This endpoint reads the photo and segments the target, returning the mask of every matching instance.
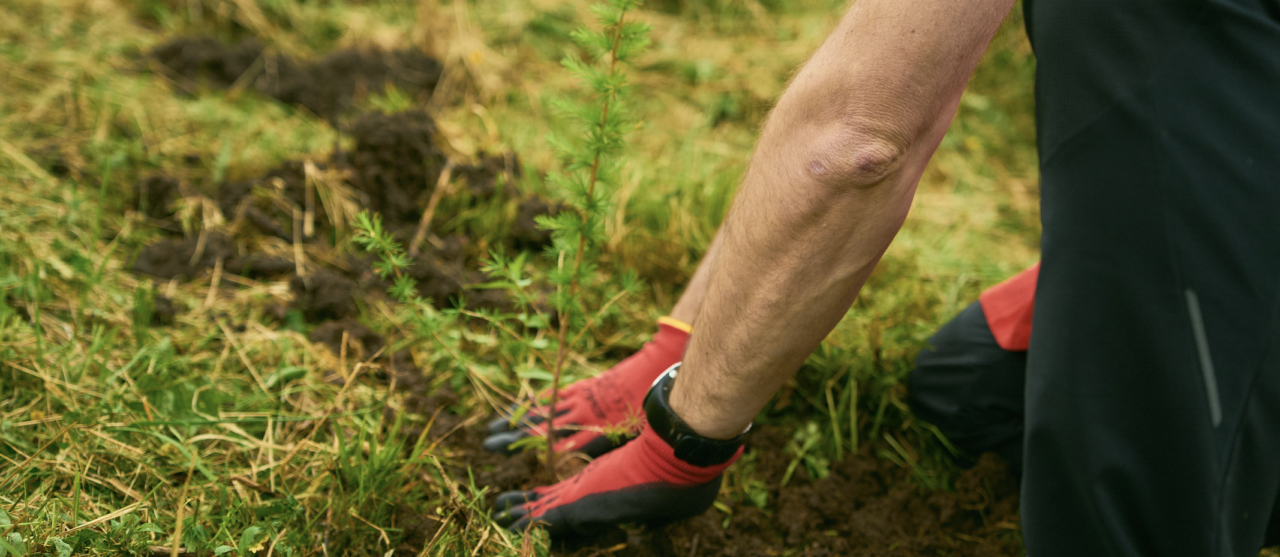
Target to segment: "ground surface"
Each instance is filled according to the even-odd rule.
[[[535,317],[546,309],[549,235],[535,219],[563,210],[564,193],[544,178],[561,164],[545,137],[573,133],[554,101],[583,97],[558,61],[576,50],[569,33],[593,22],[588,1],[283,2],[272,0],[14,0],[0,10],[0,232],[0,554],[97,555],[1020,555],[1016,483],[990,456],[962,471],[937,431],[913,418],[904,402],[904,377],[930,333],[993,284],[1037,260],[1038,207],[1031,111],[1032,60],[1016,12],[998,35],[925,177],[907,224],[848,316],[759,418],[742,461],[729,470],[717,506],[696,519],[660,527],[627,527],[572,541],[508,536],[488,519],[488,503],[501,490],[532,486],[548,475],[532,452],[504,458],[481,450],[484,420],[497,408],[547,387],[548,323]],[[680,291],[724,215],[767,107],[844,9],[834,0],[667,0],[650,2],[636,17],[653,25],[653,48],[630,68],[637,119],[607,219],[598,270],[584,287],[587,305],[603,309],[568,359],[570,380],[597,373],[641,346]],[[414,257],[406,271],[428,303],[411,307],[392,300],[372,258],[351,243],[353,221],[361,210],[374,211]],[[492,255],[526,253],[532,306],[523,307],[481,270]],[[627,270],[644,282],[636,295],[615,297]]]

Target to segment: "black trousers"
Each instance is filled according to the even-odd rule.
[[[1023,462],[1027,352],[1004,350],[998,345],[989,328],[980,304],[974,303],[937,331],[917,357],[916,368],[909,377],[909,402],[917,416],[937,426],[953,444],[966,453],[960,460],[967,462],[984,452],[995,452],[1008,461],[1012,472],[1021,476]],[[1264,546],[1280,545],[1280,497],[1273,504]],[[1241,554],[1257,556],[1257,551],[1245,548]]]
[[[1032,556],[1256,556],[1280,494],[1280,4],[1275,0],[1028,0],[1028,29],[1037,58],[1037,110],[1043,230],[1042,255],[1026,383],[1022,508],[1024,539]]]

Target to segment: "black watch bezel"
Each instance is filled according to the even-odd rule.
[[[677,363],[657,378],[645,398],[643,406],[649,424],[656,434],[672,447],[677,458],[692,465],[703,467],[722,464],[731,460],[743,445],[746,431],[731,439],[726,440],[709,438],[698,434],[691,428],[674,412],[669,403],[669,395],[681,364]]]

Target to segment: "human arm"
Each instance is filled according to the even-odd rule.
[[[920,176],[951,121],[966,81],[1014,0],[922,0],[859,0],[783,95],[764,127],[756,152],[723,229],[723,245],[698,317],[698,326],[671,394],[671,406],[698,434],[725,439],[738,435],[845,313],[904,220]]]

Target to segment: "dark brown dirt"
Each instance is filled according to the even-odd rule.
[[[161,239],[141,250],[133,266],[134,271],[163,279],[184,278],[193,278],[205,270],[214,268],[218,259],[226,259],[231,253],[233,248],[231,239],[219,232],[211,232],[206,235],[202,246],[198,236],[184,239]]]
[[[381,352],[385,346],[385,339],[367,327],[352,319],[346,319],[338,321],[330,321],[322,324],[312,331],[308,338],[313,342],[327,346],[336,355],[340,354],[344,335],[347,337],[348,356],[356,360],[362,360],[368,357]]]
[[[463,258],[459,257],[449,258],[449,245],[442,250],[428,250],[418,256],[407,272],[408,276],[416,280],[419,295],[433,301],[436,307],[449,307],[458,299],[465,299],[467,307],[474,309],[480,308],[495,309],[509,309],[511,303],[504,291],[485,289],[467,289],[464,285],[484,283],[489,280],[483,273],[466,269]]]
[[[912,485],[907,471],[887,460],[875,459],[867,450],[834,466],[830,475],[821,480],[770,490],[772,504],[764,511],[748,505],[731,505],[734,515],[727,530],[720,525],[723,515],[716,510],[665,529],[676,555],[688,555],[695,551],[707,555],[777,555],[790,548],[798,555],[900,555],[1013,556],[1021,553],[1016,537],[1009,535],[1009,526],[1017,523],[1017,485],[996,456],[988,455],[974,468],[964,473],[956,483],[956,492],[928,491]],[[766,472],[771,489],[777,480],[777,469]]]
[[[178,179],[162,175],[154,175],[141,180],[137,185],[137,190],[133,208],[141,214],[158,221],[165,221],[170,220],[173,214],[172,204],[181,196],[180,189],[181,185]]]
[[[487,198],[496,195],[501,195],[505,197],[514,197],[517,193],[511,182],[520,177],[522,172],[518,156],[514,153],[509,152],[501,155],[488,155],[482,152],[479,155],[480,162],[474,165],[467,165],[456,168],[454,174],[464,180],[471,195],[478,198]],[[500,190],[499,183],[499,178],[504,176],[509,178]]]
[[[402,506],[396,509],[395,522],[391,527],[400,529],[403,533],[401,541],[394,551],[394,555],[416,555],[428,543],[434,538],[439,529],[443,525],[441,521],[433,518],[417,509],[406,506]]]
[[[523,201],[519,204],[516,219],[513,225],[512,240],[517,248],[533,250],[550,243],[551,237],[551,232],[537,227],[536,217],[545,215],[553,216],[559,213],[565,207],[560,204],[551,204],[540,198],[534,197]]]
[[[292,257],[256,252],[254,236],[274,237],[292,243],[295,238],[294,208],[306,206],[307,177],[304,161],[286,161],[255,179],[226,182],[215,186],[211,194],[230,223],[225,232],[211,233],[197,257],[197,238],[159,240],[141,251],[133,269],[162,279],[193,278],[224,260],[223,271],[259,280],[290,277],[295,300],[291,307],[300,310],[307,321],[314,323],[351,317],[357,313],[356,298],[385,291],[386,283],[372,278],[370,259],[356,260],[341,272],[321,268],[305,280],[296,276],[297,267]],[[359,204],[381,214],[386,228],[408,243],[446,160],[436,144],[435,122],[421,109],[393,115],[373,114],[359,118],[352,130],[356,144],[352,152],[338,154],[336,164],[356,192]],[[416,280],[419,293],[443,308],[465,298],[469,308],[509,308],[505,293],[494,290],[468,290],[465,286],[489,280],[474,269],[481,251],[465,236],[451,235],[427,242],[407,273]],[[176,232],[173,201],[186,193],[179,179],[152,175],[135,185],[134,209],[144,211],[161,230]],[[518,161],[514,154],[480,157],[478,164],[459,167],[471,195],[515,195],[514,186],[498,176],[518,177]],[[547,239],[545,233],[517,228],[521,231],[509,240],[511,246],[537,250]],[[534,215],[554,209],[535,197],[521,205],[519,223],[531,229]],[[322,209],[315,214],[317,233],[303,242],[313,244],[330,238],[331,223]],[[436,222],[447,220],[448,214],[439,214]]]
[[[357,315],[358,309],[355,299],[361,289],[353,280],[327,269],[320,269],[304,277],[295,275],[290,281],[290,289],[294,296],[294,308],[300,310],[307,321],[315,323],[333,319],[343,319]]]
[[[224,272],[236,274],[250,278],[259,278],[284,275],[296,272],[296,264],[290,259],[258,253],[253,253],[243,256],[236,256],[233,239],[222,232],[207,233],[204,246],[200,246],[200,238],[196,236],[182,239],[160,239],[142,249],[133,265],[133,271],[162,279],[191,279],[206,271],[214,268],[219,259],[224,260]]]
[[[433,395],[430,391],[431,378],[416,366],[412,354],[404,350],[392,353],[383,337],[352,318],[345,318],[340,320],[326,322],[314,329],[309,337],[310,341],[326,346],[336,355],[342,355],[343,343],[345,339],[346,356],[350,362],[370,362],[376,365],[373,375],[378,380],[389,382],[394,377],[397,389],[408,393],[406,405],[409,412],[421,415],[428,410],[432,412],[444,405],[456,403],[458,399],[450,393],[446,395]],[[385,409],[388,423],[394,422],[396,417],[393,409],[389,407]],[[416,438],[422,433],[419,428],[405,433],[410,438]],[[338,384],[343,380],[335,373],[330,376]]]
[[[218,185],[216,199],[224,216],[235,223],[241,223],[261,234],[292,241],[294,221],[292,207],[306,207],[306,171],[304,161],[288,160],[269,170],[261,176],[251,180],[228,182]],[[321,225],[329,225],[323,212],[319,212],[316,217]],[[255,188],[262,193],[276,195],[254,195]],[[317,165],[317,169],[323,170],[325,165]]]
[[[436,127],[434,121],[424,110],[410,110],[392,115],[377,113],[367,114],[356,121],[351,132],[357,143],[350,157],[350,164],[353,171],[353,185],[368,197],[368,207],[381,215],[390,231],[415,226],[445,164],[445,156],[435,143]]]
[[[289,243],[295,242],[295,208],[306,207],[307,171],[303,161],[286,161],[254,179],[224,182],[205,188],[231,224],[198,254],[196,239],[161,240],[142,250],[134,270],[164,279],[192,278],[224,259],[224,271],[259,280],[289,277],[295,301],[290,305],[312,323],[351,318],[359,312],[355,299],[385,291],[386,283],[372,278],[369,259],[357,260],[353,267],[339,270],[319,269],[305,279],[298,277],[293,257],[256,252],[254,236],[274,237]],[[376,113],[359,116],[349,130],[355,142],[352,152],[337,152],[329,163],[317,163],[317,170],[337,169],[356,193],[358,204],[381,215],[385,228],[406,243],[411,239],[447,159],[438,145],[435,121],[423,110],[412,110],[392,115]],[[507,309],[510,303],[502,291],[465,288],[489,280],[475,270],[477,258],[493,245],[488,239],[478,247],[467,236],[430,237],[408,273],[416,280],[419,293],[443,308],[465,298],[468,307]],[[153,58],[188,79],[199,79],[214,87],[229,87],[264,53],[260,46],[246,41],[228,48],[210,39],[178,39],[155,49]],[[472,199],[517,196],[513,182],[520,174],[519,159],[512,153],[489,155],[481,154],[476,163],[455,167],[455,173]],[[146,214],[157,227],[168,232],[179,232],[174,216],[174,200],[192,192],[176,177],[150,176],[136,184],[133,208]],[[560,208],[535,197],[520,202],[513,233],[504,243],[517,249],[538,250],[549,241],[549,234],[536,228],[535,216],[554,213]],[[358,65],[359,58],[349,52],[337,53],[311,65],[295,63],[282,76],[301,68],[314,72],[309,82],[331,82],[330,70]],[[362,79],[382,71],[422,72],[426,63],[408,54],[378,57],[382,66],[360,69],[352,79]],[[316,234],[301,241],[312,245],[328,240],[333,225],[323,210],[315,211]],[[438,211],[434,223],[448,222],[448,213]]]
[[[265,48],[254,39],[244,39],[230,47],[210,37],[179,37],[150,51],[149,58],[157,63],[189,93],[193,85],[216,89],[227,89],[239,84],[288,104],[303,107],[322,117],[333,118],[350,108],[354,98],[383,90],[392,83],[398,90],[422,101],[433,91],[440,78],[442,67],[438,61],[415,48],[392,51],[348,49],[336,52],[314,61],[296,59]]]
[[[227,46],[212,37],[183,37],[163,44],[151,50],[149,57],[185,79],[216,89],[228,88],[260,58],[264,49],[255,39],[245,39],[231,46]]]
[[[296,272],[297,267],[294,261],[288,258],[257,253],[253,253],[242,257],[238,257],[227,260],[223,267],[225,271],[249,278],[260,279],[292,274]]]
[[[178,38],[154,49],[148,56],[172,77],[217,89],[246,84],[283,101],[303,105],[320,114],[331,113],[356,94],[392,83],[404,91],[429,93],[439,76],[439,64],[417,51],[340,51],[311,63],[280,56],[247,39],[229,47],[211,38]],[[355,144],[351,152],[335,152],[330,162],[315,164],[319,170],[336,169],[357,194],[357,203],[381,215],[385,227],[407,245],[446,163],[433,118],[421,109],[394,114],[364,114],[348,128]],[[230,224],[225,231],[234,242],[235,254],[230,243],[184,266],[179,260],[195,254],[189,240],[158,243],[143,250],[135,270],[162,278],[193,277],[225,256],[224,271],[256,279],[293,275],[297,271],[291,257],[255,253],[253,236],[274,237],[289,243],[295,242],[296,208],[306,207],[307,177],[304,161],[287,161],[256,178],[207,185],[204,194],[214,199]],[[465,297],[470,307],[505,308],[509,303],[500,291],[466,289],[466,285],[488,281],[474,270],[477,258],[495,246],[492,237],[478,243],[461,236],[432,237],[410,271],[421,294],[443,307]],[[301,296],[295,306],[311,321],[349,317],[355,309],[345,301],[366,290],[383,290],[386,284],[370,279],[368,260],[343,271],[358,279],[354,284],[321,274],[316,285],[294,279],[292,291]],[[495,155],[480,154],[475,163],[456,166],[453,173],[471,199],[508,198],[518,195],[513,183],[520,175],[520,163],[514,152]],[[175,233],[173,200],[189,193],[183,182],[167,176],[150,176],[137,184],[133,204],[162,229]],[[554,213],[559,208],[535,197],[520,202],[512,236],[498,241],[513,248],[538,250],[549,241],[549,234],[536,228],[535,216]],[[332,224],[323,209],[315,211],[316,234],[301,241],[314,245],[331,239]],[[448,211],[464,208],[455,204],[437,211],[432,232],[449,219]]]
[[[153,309],[152,324],[159,326],[165,326],[172,325],[180,310],[176,303],[171,299],[162,295],[156,295],[153,301]]]

